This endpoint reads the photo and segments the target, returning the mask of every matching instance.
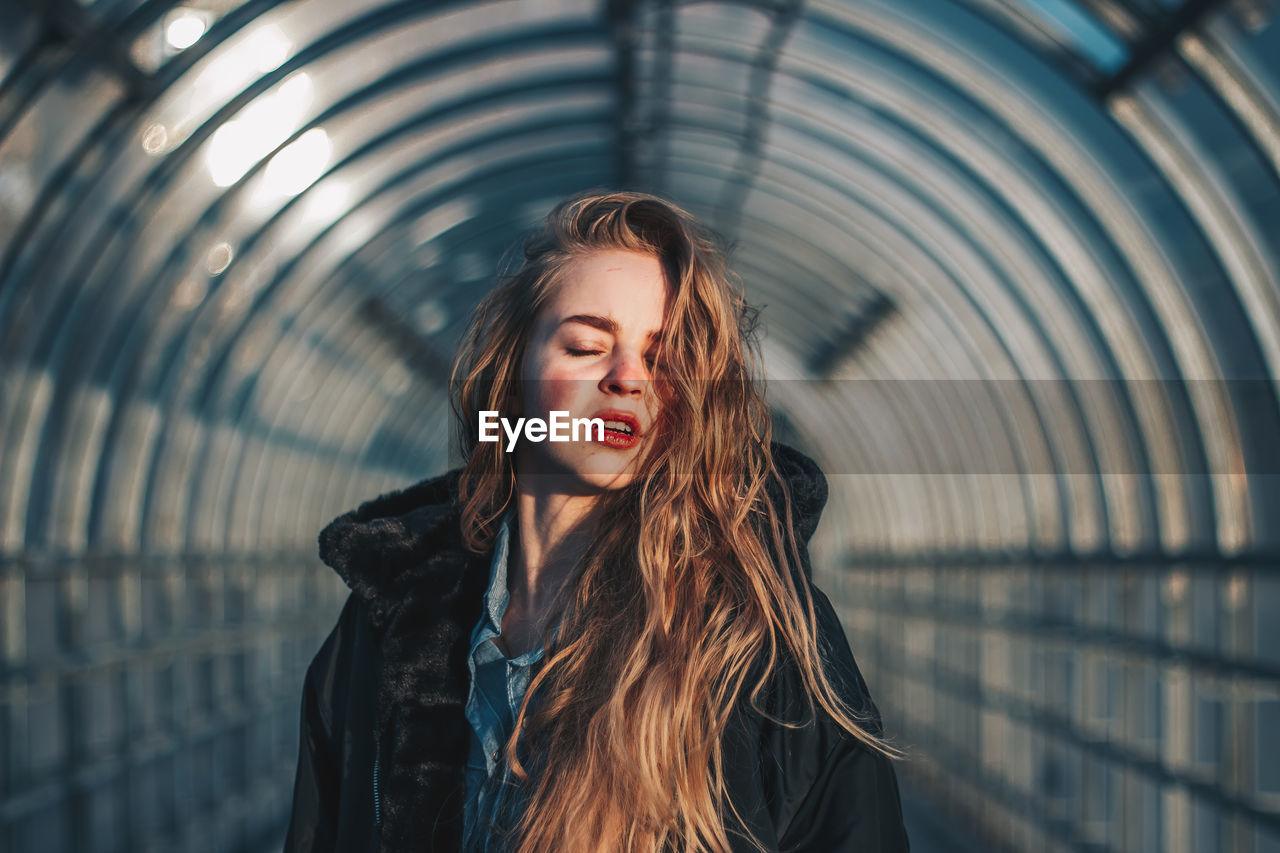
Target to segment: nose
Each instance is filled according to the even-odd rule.
[[[601,388],[608,393],[639,396],[643,394],[650,378],[643,357],[637,353],[620,352],[613,361],[609,371],[601,381]]]

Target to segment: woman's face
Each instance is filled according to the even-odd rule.
[[[595,431],[580,430],[578,442],[530,442],[522,438],[516,449],[516,473],[569,475],[588,491],[620,488],[630,483],[637,458],[643,453],[660,409],[651,374],[658,347],[669,291],[657,256],[625,250],[600,250],[571,261],[549,301],[536,320],[523,360],[520,416],[550,419],[550,411],[567,411],[569,418],[603,418],[611,428],[628,421],[636,435],[629,437],[622,431],[607,428],[604,442],[595,441]]]

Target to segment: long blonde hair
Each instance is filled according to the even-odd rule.
[[[898,752],[865,729],[867,722],[842,700],[825,671],[816,635],[814,606],[795,539],[786,485],[771,457],[771,418],[757,379],[756,313],[745,301],[716,235],[679,207],[656,196],[633,192],[594,192],[570,197],[551,210],[541,230],[525,244],[523,262],[478,305],[454,365],[451,394],[465,464],[459,484],[464,538],[476,553],[487,550],[516,489],[513,460],[501,443],[478,442],[474,429],[480,410],[503,410],[514,395],[533,323],[569,264],[592,251],[623,248],[657,256],[671,290],[655,378],[662,389],[663,406],[630,485],[605,494],[596,536],[556,604],[563,617],[528,691],[505,752],[516,778],[525,785],[524,808],[511,833],[512,848],[524,853],[554,850],[729,851],[721,742],[735,705],[746,695],[754,709],[778,667],[790,660],[800,674],[811,714],[815,703],[864,744],[896,757]],[[777,512],[765,485],[780,484],[785,511]]]

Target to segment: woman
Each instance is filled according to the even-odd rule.
[[[652,195],[616,192],[579,195],[560,203],[525,249],[524,261],[478,306],[456,362],[451,386],[464,467],[375,499],[333,521],[320,535],[321,556],[354,591],[307,674],[303,701],[301,747],[287,850],[742,851],[907,851],[895,775],[878,716],[830,603],[810,581],[807,545],[826,499],[826,480],[810,458],[771,440],[769,411],[755,385],[754,313],[744,302],[711,233],[680,208]],[[605,422],[605,432],[569,441],[538,440],[536,431],[481,442],[481,412],[496,412],[509,425],[558,413]]]

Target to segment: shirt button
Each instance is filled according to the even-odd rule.
[[[495,750],[492,756],[495,761],[498,759],[499,755],[499,750]]]

